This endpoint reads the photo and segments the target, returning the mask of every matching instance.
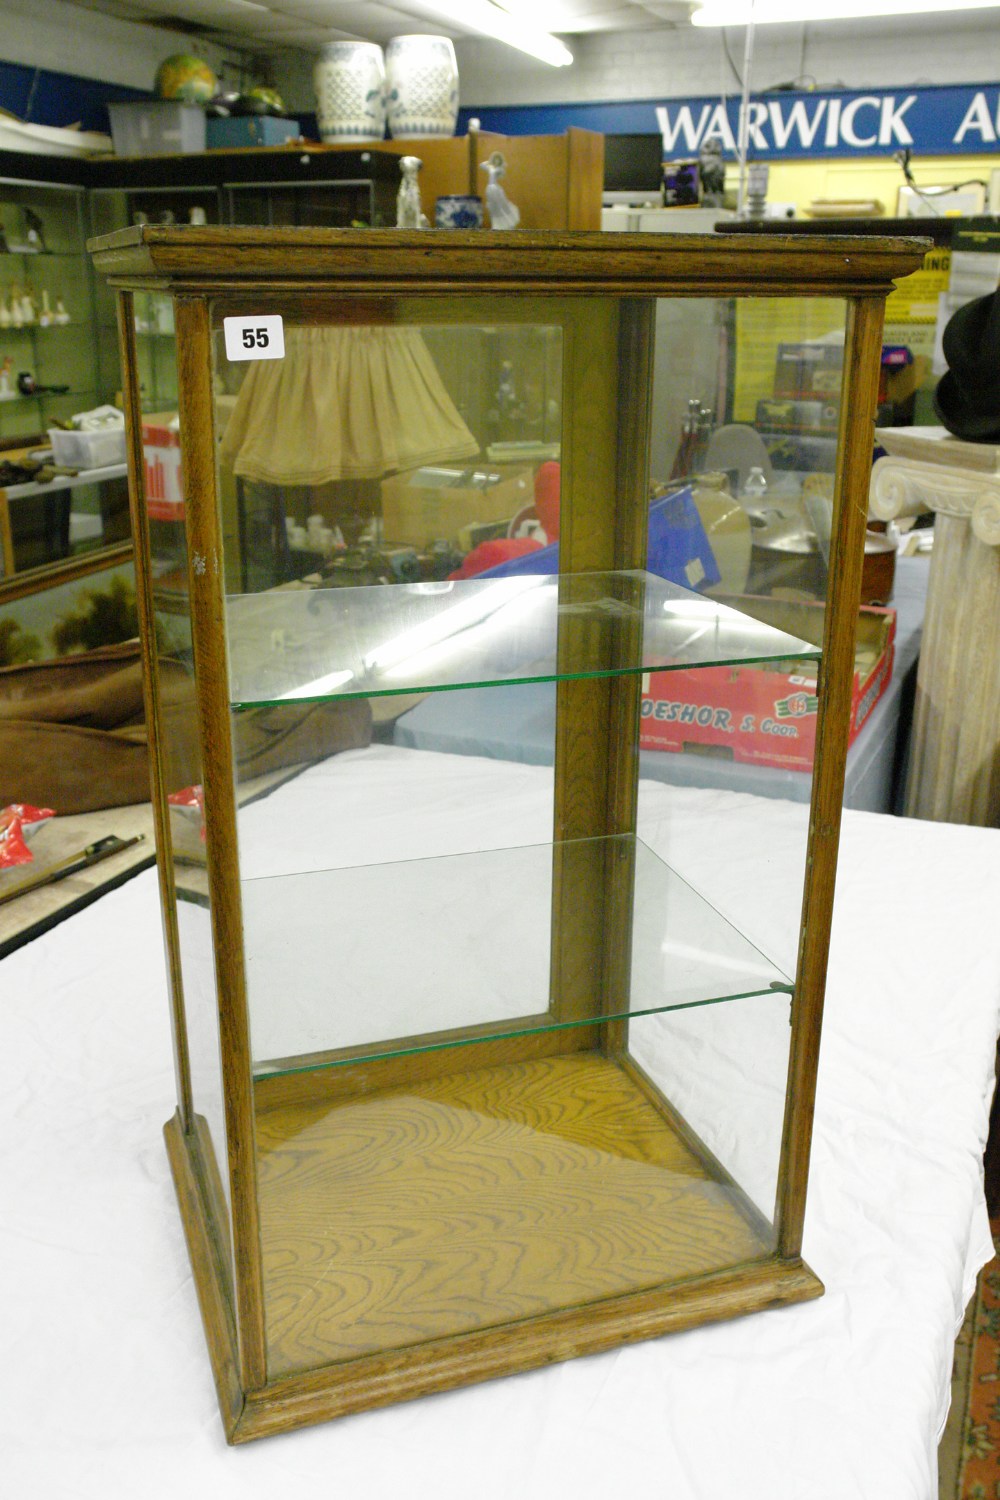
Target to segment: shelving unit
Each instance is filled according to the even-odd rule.
[[[106,237],[94,254],[117,288],[125,340],[135,525],[154,755],[153,788],[178,1065],[179,1109],[166,1131],[226,1429],[232,1442],[821,1293],[800,1253],[842,787],[884,293],[922,254],[904,241],[754,245],[679,237],[182,229],[142,227]],[[658,299],[828,299],[845,324],[844,396],[822,652],[740,610],[646,572],[651,392]],[[355,587],[332,570],[323,587],[248,591],[224,544],[226,497],[237,478],[294,508],[305,500],[364,526],[378,522],[378,475],[399,470],[407,447],[476,453],[443,374],[493,328],[542,330],[548,381],[558,368],[559,570]],[[758,871],[801,857],[803,902],[795,963],[742,925],[722,846],[696,880],[641,817],[637,734],[648,675],[801,662],[813,675],[821,659],[814,796],[803,850],[761,848]],[[403,698],[555,682],[557,707],[551,783],[484,761],[365,745],[371,718]],[[174,289],[186,513],[165,598],[163,557],[152,569],[141,456],[137,298]],[[240,807],[260,737],[302,746],[308,724],[312,816],[285,823],[280,797]],[[234,359],[225,319],[281,319],[284,356],[258,365]],[[342,460],[337,412],[295,392],[342,392],[354,449]],[[162,625],[180,613],[190,646],[163,651]],[[397,399],[383,428],[376,398],[390,367]]]
[[[0,399],[0,441],[38,435],[54,420],[61,420],[85,404],[96,405],[100,395],[95,378],[93,280],[85,253],[87,214],[85,190],[79,185],[24,181],[0,174],[0,222],[7,248],[0,258],[0,363],[10,358],[10,397]],[[44,326],[38,321],[43,293],[47,294],[52,314],[60,297],[71,322]],[[22,314],[9,309],[13,297],[30,297],[34,306],[33,321],[17,323]],[[31,375],[42,390],[35,396],[17,395],[17,378],[23,371]],[[27,249],[29,231],[38,237],[38,249]],[[43,387],[69,387],[50,391]]]

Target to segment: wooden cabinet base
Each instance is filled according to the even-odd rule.
[[[800,1260],[782,1261],[771,1252],[771,1228],[631,1062],[586,1051],[502,1066],[463,1069],[408,1088],[389,1088],[379,1098],[266,1107],[258,1114],[261,1216],[269,1379],[263,1388],[243,1391],[229,1298],[228,1252],[217,1236],[216,1192],[205,1172],[197,1136],[184,1137],[175,1118],[166,1130],[227,1436],[235,1442],[523,1370],[716,1320],[820,1295],[823,1285]]]

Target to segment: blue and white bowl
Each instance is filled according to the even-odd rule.
[[[391,137],[427,138],[454,135],[458,109],[458,67],[452,42],[446,37],[422,35],[405,35],[390,39],[386,51],[387,117]]]
[[[435,226],[439,228],[456,229],[477,229],[483,226],[484,218],[483,201],[478,195],[454,195],[438,196],[435,205]]]
[[[383,140],[385,133],[386,116],[384,59],[381,47],[367,42],[344,41],[331,43],[323,47],[314,68],[314,84],[317,101],[317,114],[320,137],[326,143]]]

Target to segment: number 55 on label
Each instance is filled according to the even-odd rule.
[[[283,321],[281,315],[262,315],[254,317],[228,317],[222,320],[227,358],[231,361],[239,361],[284,358]]]

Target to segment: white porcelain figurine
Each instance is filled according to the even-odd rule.
[[[397,197],[397,228],[427,228],[429,224],[427,217],[422,213],[418,177],[422,165],[421,159],[413,156],[404,156],[399,159],[402,178]]]
[[[520,221],[520,214],[518,209],[509,199],[501,184],[506,168],[505,160],[501,152],[494,152],[482,166],[488,175],[485,197],[492,229],[515,229]]]

